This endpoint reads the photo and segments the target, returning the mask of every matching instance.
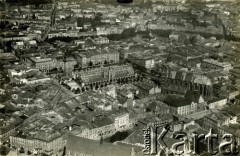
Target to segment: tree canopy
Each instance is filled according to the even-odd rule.
[[[10,149],[5,146],[1,146],[0,149],[0,155],[4,155],[3,156],[8,154],[10,151]]]

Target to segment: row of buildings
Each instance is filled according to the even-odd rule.
[[[61,57],[63,56],[57,57],[43,57],[39,56],[41,57],[29,57],[26,61],[27,64],[30,64],[30,66],[34,67],[44,72],[48,72],[53,69],[68,71],[70,71],[74,69],[75,65],[77,65],[77,61],[72,57]]]
[[[133,78],[133,80],[136,76],[133,67],[128,65],[118,65],[120,66],[114,65],[116,66],[103,67],[92,69],[88,69],[78,72],[74,72],[73,75],[74,78],[79,78],[81,82],[85,85],[87,85],[99,83],[106,83],[111,81],[115,81],[119,79]]]

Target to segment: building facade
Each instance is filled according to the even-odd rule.
[[[194,113],[198,111],[202,107],[206,104],[204,100],[201,95],[195,92],[188,91],[184,97],[180,96],[179,97],[175,97],[172,95],[167,96],[167,98],[163,101],[171,108],[171,112],[174,113],[181,115],[186,115]]]
[[[33,57],[29,57],[28,61],[27,62],[31,64],[33,66],[41,71],[46,72],[50,72],[50,70],[55,69],[57,69],[59,71],[61,69],[65,71],[69,70],[73,70],[75,65],[77,64],[77,61],[71,57],[64,58],[62,57],[58,58],[52,57],[54,58],[48,57],[49,58]]]
[[[128,65],[122,65],[120,66],[116,66],[104,67],[96,68],[88,70],[83,70],[79,72],[74,72],[73,75],[74,78],[79,78],[81,81],[83,86],[84,85],[95,85],[104,83],[108,83],[112,81],[116,81],[122,79],[134,79],[135,77],[135,73],[133,67]]]
[[[39,153],[43,153],[51,155],[55,154],[59,154],[63,153],[64,141],[62,136],[54,139],[52,140],[47,141],[38,139],[24,138],[20,137],[10,136],[10,142],[11,146],[13,146],[17,148],[24,148],[25,151],[30,151],[35,153],[35,152]]]
[[[94,66],[99,66],[105,64],[111,64],[118,63],[119,61],[119,52],[116,51],[111,49],[106,48],[106,49],[101,50],[97,49],[93,49],[82,52],[80,54],[76,54],[75,56],[77,59],[79,65],[83,68]]]
[[[96,126],[92,128],[87,128],[82,131],[78,136],[85,138],[96,140],[100,140],[101,138],[105,138],[109,137],[113,135],[118,131],[122,131],[130,129],[133,125],[130,121],[129,114],[127,113],[124,114],[114,115],[109,118],[109,117],[104,116],[98,117],[94,117],[92,121],[92,124]]]
[[[216,60],[210,59],[204,59],[201,64],[201,65],[202,68],[213,69],[227,71],[228,71],[233,69],[233,65],[232,67],[231,63],[225,62],[220,62]]]

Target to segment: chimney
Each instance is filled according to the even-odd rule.
[[[69,131],[72,131],[72,126],[69,126]]]
[[[95,122],[95,117],[92,118],[92,123]]]

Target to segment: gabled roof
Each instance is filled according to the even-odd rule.
[[[222,97],[224,96],[216,98],[215,98],[208,101],[209,104],[212,103],[226,99],[228,98],[226,97]]]
[[[151,83],[141,82],[142,83],[137,83],[136,86],[144,90],[145,90],[149,91],[155,87],[156,87],[155,84]]]
[[[212,84],[211,80],[206,76],[204,75],[198,75],[191,72],[179,71],[171,70],[173,71],[170,71],[168,76],[169,78],[183,81],[189,81],[195,83],[207,85],[211,85]]]

